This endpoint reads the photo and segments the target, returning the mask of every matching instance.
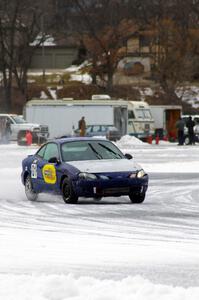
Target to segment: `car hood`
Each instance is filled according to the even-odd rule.
[[[112,172],[132,172],[141,169],[141,167],[132,160],[122,159],[112,159],[110,160],[96,160],[76,161],[72,161],[67,163],[71,165],[77,169],[81,172],[97,173]]]
[[[19,128],[25,128],[23,129],[30,128],[40,128],[40,125],[39,124],[31,123],[19,123],[21,124],[17,124],[21,127]]]

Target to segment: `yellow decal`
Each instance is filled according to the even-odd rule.
[[[56,170],[54,165],[47,164],[43,167],[42,171],[43,177],[45,182],[49,184],[55,184],[57,179],[56,176]]]

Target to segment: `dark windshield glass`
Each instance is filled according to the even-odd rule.
[[[66,162],[69,161],[92,160],[103,159],[125,159],[125,158],[121,151],[112,143],[108,141],[104,140],[95,140],[91,141],[79,141],[67,142],[61,145],[62,160]]]

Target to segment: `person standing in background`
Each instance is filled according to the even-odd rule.
[[[86,126],[85,117],[83,116],[79,121],[78,125],[79,125],[80,132],[80,136],[85,136],[86,132]]]
[[[11,128],[11,123],[9,119],[7,118],[6,117],[5,124],[5,129],[4,134],[5,138],[5,142],[8,143],[10,142],[10,137],[12,133]]]
[[[195,137],[194,130],[195,122],[193,121],[191,116],[189,116],[187,123],[186,121],[186,126],[188,129],[189,143],[190,145],[195,144]]]
[[[177,121],[175,126],[176,126],[178,133],[177,131],[178,137],[178,145],[183,145],[184,143],[184,130],[185,124],[184,120],[180,117],[178,121]]]

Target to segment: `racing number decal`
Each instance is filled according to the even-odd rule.
[[[37,177],[37,164],[36,163],[32,163],[31,166],[31,178],[32,178],[36,179]]]
[[[43,167],[42,172],[45,183],[51,184],[55,184],[57,179],[56,176],[56,170],[54,165],[47,164]]]

